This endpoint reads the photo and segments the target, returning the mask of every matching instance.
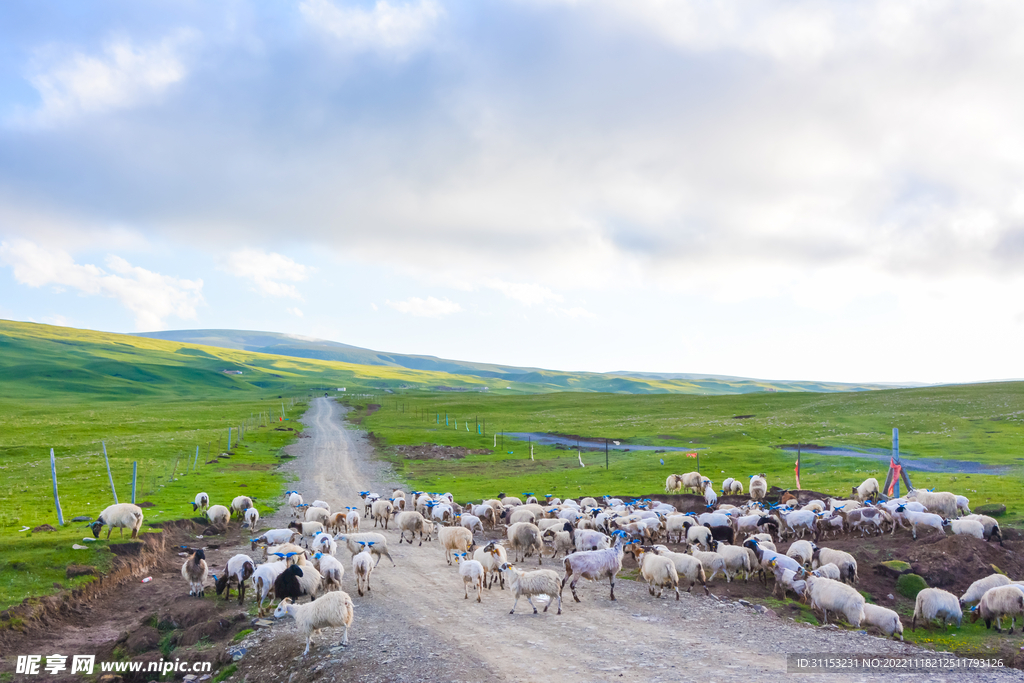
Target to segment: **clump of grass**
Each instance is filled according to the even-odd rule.
[[[246,637],[246,636],[254,631],[254,629],[248,628],[249,629],[244,629],[238,633],[233,637],[232,642],[238,643]]]
[[[214,676],[211,683],[220,683],[228,678],[236,672],[238,668],[236,664],[230,664]]]
[[[917,594],[922,590],[929,587],[921,575],[911,573],[902,575],[897,579],[896,586],[896,591],[903,596],[911,600],[916,600]]]

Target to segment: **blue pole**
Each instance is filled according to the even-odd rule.
[[[51,448],[51,470],[53,482],[53,491],[55,500],[55,504],[59,522],[62,527],[64,524],[64,520],[59,500],[57,481],[55,469],[55,457],[53,448]]]
[[[136,487],[137,465],[137,461],[133,461],[133,469],[132,492],[132,504],[135,504],[136,500]]]
[[[899,444],[899,439],[898,428],[893,428],[892,435],[892,454],[893,460],[896,465],[900,465]],[[900,498],[900,477],[896,476],[894,484],[894,498]]]
[[[105,441],[101,441],[103,449],[104,457],[106,462],[106,466],[108,473],[108,477],[110,484],[115,504],[118,504],[118,501],[116,491],[112,477],[109,460],[105,446]]]
[[[197,471],[197,464],[199,453],[199,447],[197,444],[196,453],[196,454],[193,467],[193,472]]]
[[[229,427],[229,431],[227,443],[227,451],[230,452],[231,450],[231,442],[232,428]]]

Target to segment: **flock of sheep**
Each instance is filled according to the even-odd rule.
[[[370,576],[383,556],[392,561],[386,536],[378,531],[360,531],[364,524],[399,533],[398,543],[432,542],[436,537],[449,565],[456,564],[467,600],[473,592],[480,603],[485,588],[508,586],[514,599],[512,614],[523,596],[537,614],[536,596],[546,612],[554,601],[561,615],[563,590],[567,583],[576,602],[578,580],[609,581],[610,599],[615,600],[615,583],[627,553],[633,557],[652,597],[673,590],[678,601],[680,587],[703,586],[721,574],[727,581],[757,573],[765,584],[774,579],[776,593],[791,594],[808,603],[827,623],[830,612],[855,627],[873,627],[886,636],[903,636],[903,625],[895,611],[867,603],[853,586],[858,580],[857,560],[848,552],[817,546],[817,542],[840,533],[893,534],[897,528],[946,530],[1002,542],[998,523],[990,517],[970,514],[969,501],[953,494],[914,490],[904,498],[884,501],[874,478],[853,489],[849,499],[826,498],[798,506],[797,497],[784,491],[778,504],[767,505],[768,485],[763,473],[749,478],[750,501],[742,505],[719,504],[711,481],[697,472],[668,477],[665,491],[691,490],[705,495],[706,513],[683,513],[665,502],[646,500],[628,502],[610,497],[573,500],[500,497],[475,504],[457,505],[451,494],[394,491],[387,497],[361,491],[362,504],[333,511],[323,499],[307,504],[296,490],[284,494],[295,518],[286,528],[269,530],[251,539],[251,551],[262,550],[262,563],[243,553],[232,556],[220,578],[210,573],[202,549],[191,552],[181,569],[192,596],[203,596],[205,583],[212,575],[217,593],[228,599],[233,586],[242,604],[248,585],[262,616],[267,599],[278,599],[275,617],[292,616],[306,637],[306,655],[319,628],[345,627],[345,640],[354,615],[352,599],[341,589],[346,567],[337,556],[339,543],[349,550],[358,595],[370,592]],[[961,624],[964,606],[973,605],[974,616],[1001,629],[1001,618],[1024,616],[1024,586],[995,573],[974,583],[960,599],[942,589],[928,588],[918,593],[912,625],[939,620]],[[244,520],[243,527],[255,529],[260,516],[247,496],[237,496],[229,506],[210,505],[207,493],[199,493],[192,505],[216,525],[227,525],[233,516]],[[92,527],[97,537],[101,526],[131,528],[135,537],[142,521],[142,509],[124,504],[107,507]],[[727,478],[722,493],[743,494],[742,482]],[[476,543],[486,530],[501,532],[504,540]],[[528,572],[509,560],[519,563],[536,556],[539,568]],[[544,556],[557,559],[563,572],[542,568]],[[685,552],[674,552],[661,542],[684,544]],[[775,543],[792,540],[785,554],[777,552]]]

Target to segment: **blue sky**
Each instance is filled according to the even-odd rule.
[[[1016,37],[1024,6],[991,2],[665,2],[657,0],[498,0],[494,2],[305,0],[292,3],[3,3],[0,15],[0,317],[114,331],[215,327],[269,330],[320,337],[383,350],[571,370],[701,372],[784,379],[945,382],[1024,377],[1022,284],[1024,253],[1024,45]]]

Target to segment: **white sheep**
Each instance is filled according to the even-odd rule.
[[[542,565],[542,557],[543,543],[539,528],[533,524],[525,522],[521,522],[509,526],[506,532],[510,545],[515,554],[516,561],[523,561],[535,552],[538,556],[538,564]]]
[[[484,527],[481,519],[475,515],[464,513],[457,517],[459,525],[470,530],[472,532],[478,530],[482,535],[484,532]]]
[[[499,582],[500,589],[504,589],[504,576],[500,569],[501,565],[507,562],[507,555],[503,546],[499,543],[495,542],[491,542],[475,550],[473,559],[481,563],[484,571],[484,582],[489,591],[495,580]]]
[[[860,486],[852,488],[852,497],[859,502],[863,502],[877,498],[880,494],[879,484],[876,478],[871,477],[866,479]]]
[[[515,599],[509,614],[513,614],[519,598],[525,596],[533,609],[533,613],[537,614],[537,609],[531,598],[536,595],[545,595],[550,599],[542,611],[546,612],[550,606],[551,600],[557,598],[558,602],[557,614],[561,614],[561,589],[564,584],[554,570],[542,569],[525,572],[506,562],[499,568],[508,579],[510,589]]]
[[[980,522],[976,520],[964,519],[956,519],[950,521],[950,527],[955,535],[965,535],[972,536],[979,539],[984,539],[984,525]]]
[[[969,500],[967,497],[960,495],[954,495],[957,503],[958,511],[962,514],[971,514],[969,506]]]
[[[577,552],[608,549],[612,546],[611,538],[607,535],[598,531],[588,530],[577,531],[575,538],[575,543]]]
[[[349,595],[342,591],[328,593],[314,602],[303,605],[295,605],[290,598],[283,599],[275,611],[275,617],[280,619],[287,615],[293,616],[299,629],[306,637],[306,646],[303,656],[309,653],[313,634],[324,628],[335,627],[344,627],[345,631],[341,645],[348,645],[348,630],[354,620],[354,605]]]
[[[374,532],[365,532],[356,534],[339,534],[335,536],[335,540],[346,543],[347,548],[353,556],[362,551],[362,547],[359,542],[372,542],[371,550],[371,554],[377,556],[376,566],[380,561],[383,556],[387,556],[395,566],[394,560],[389,553],[386,539],[382,534]]]
[[[673,552],[663,545],[655,545],[652,551],[671,560],[675,567],[680,581],[689,580],[688,593],[692,591],[693,585],[699,581],[704,588],[706,595],[710,594],[706,584],[706,573],[702,564],[698,559],[686,554]]]
[[[246,582],[255,572],[256,566],[252,559],[244,554],[236,554],[227,562],[225,573],[216,579],[215,586],[217,596],[223,592],[226,601],[230,596],[230,586],[232,582],[236,583],[238,592],[238,603],[243,604]]]
[[[535,524],[538,515],[532,510],[522,507],[517,507],[515,508],[507,508],[508,514],[506,515],[508,524],[513,525],[517,523],[524,522],[532,524]]]
[[[552,559],[556,558],[561,550],[563,556],[567,555],[575,549],[575,545],[571,533],[560,528],[555,527],[546,529],[542,533],[542,540],[550,545]]]
[[[325,501],[321,500],[316,500],[312,502],[311,506],[319,508],[326,510],[329,514],[331,511],[331,507],[329,503]]]
[[[701,562],[704,567],[708,582],[712,581],[717,574],[720,573],[727,578],[727,582],[731,582],[731,577],[727,571],[724,557],[716,552],[707,552],[700,550],[701,546],[692,543],[689,548],[690,554]]]
[[[333,555],[322,552],[318,552],[313,555],[313,565],[321,575],[326,592],[335,588],[338,590],[342,590],[342,580],[345,572],[344,565]]]
[[[141,507],[128,503],[110,505],[102,511],[95,522],[89,525],[94,535],[97,539],[103,526],[108,526],[107,540],[109,540],[113,528],[119,528],[120,536],[123,540],[123,529],[132,529],[131,538],[136,539],[143,523],[144,517]]]
[[[703,493],[705,501],[706,506],[710,508],[714,506],[718,502],[718,497],[713,488],[709,482],[705,488]]]
[[[810,600],[812,609],[818,608],[823,614],[823,623],[828,623],[828,612],[843,615],[848,623],[855,628],[859,628],[864,614],[863,608],[865,603],[864,597],[855,589],[841,582],[812,575],[807,575],[805,591]]]
[[[674,562],[670,559],[659,555],[640,546],[636,553],[640,567],[641,577],[648,582],[649,594],[660,598],[664,587],[672,588],[675,592],[676,600],[680,599],[678,584],[679,578]],[[654,593],[657,586],[657,594]]]
[[[323,524],[319,522],[290,522],[288,528],[293,529],[301,534],[303,538],[313,538],[317,535],[326,532]]]
[[[940,516],[947,519],[958,517],[958,507],[956,497],[954,494],[947,492],[934,492],[918,489],[914,489],[907,494],[908,500],[916,501],[924,505],[929,512]]]
[[[842,572],[836,564],[830,562],[822,565],[813,570],[811,573],[817,576],[838,581],[842,581]]]
[[[242,516],[247,509],[253,507],[253,502],[248,496],[240,495],[233,499],[230,507],[234,516]]]
[[[296,534],[295,529],[276,529],[268,530],[258,537],[250,539],[251,543],[251,548],[254,552],[259,546],[263,546],[265,550],[268,546],[291,542]]]
[[[245,526],[252,530],[255,530],[260,518],[258,510],[254,507],[250,507],[244,512]]]
[[[783,587],[783,599],[786,595],[786,591],[792,592],[799,597],[803,596],[806,589],[806,581],[797,577],[804,576],[804,572],[799,574],[790,569],[782,568],[774,559],[769,561],[769,567],[773,572],[775,580],[775,587],[772,594],[776,594],[779,587]]]
[[[911,526],[913,538],[916,540],[917,536],[917,531],[919,527],[932,528],[936,530],[940,533],[945,534],[945,527],[950,523],[940,515],[933,513],[918,513],[905,508],[905,506],[900,506],[896,512],[904,518]]]
[[[742,571],[745,582],[749,580],[749,576],[753,566],[750,560],[750,554],[747,548],[727,544],[721,541],[714,541],[714,551],[724,558],[725,563],[726,575],[730,579],[737,577]]]
[[[706,550],[710,550],[712,541],[712,531],[707,527],[693,525],[688,528],[686,534],[686,542],[691,545],[696,544],[700,546]]]
[[[986,591],[992,588],[1002,586],[1009,585],[1011,582],[1009,578],[1002,574],[994,573],[972,583],[959,600],[960,606],[965,606],[970,605],[979,601]]]
[[[467,551],[459,553],[455,553],[455,560],[459,569],[459,573],[463,580],[465,591],[465,599],[469,598],[468,591],[471,583],[477,591],[477,603],[482,602],[482,592],[484,580],[484,569],[482,563],[474,559],[469,559]]]
[[[204,511],[208,508],[209,504],[209,498],[208,494],[204,492],[199,492],[195,497],[193,504],[193,508],[194,512],[200,510]]]
[[[231,513],[229,509],[222,505],[214,505],[207,508],[206,515],[209,523],[214,526],[223,526],[227,525],[231,517]]]
[[[836,565],[840,571],[843,581],[851,584],[857,583],[859,579],[856,559],[848,552],[826,548],[820,548],[814,545],[811,562],[811,568],[813,569],[830,563]]]
[[[925,623],[930,623],[938,618],[942,618],[942,627],[946,627],[947,621],[955,621],[958,628],[962,625],[962,611],[956,596],[944,590],[936,588],[924,588],[917,594],[912,622],[912,630],[916,630],[916,623],[919,618]]]
[[[288,491],[283,495],[288,496],[288,505],[293,508],[293,513],[298,519],[299,513],[298,508],[303,505],[303,498],[297,491]]]
[[[469,552],[474,546],[473,535],[468,529],[461,527],[442,527],[438,529],[438,539],[445,552],[446,561],[450,566],[452,563],[452,551]]]
[[[285,561],[287,565],[298,564],[304,565],[306,562],[307,551],[299,546],[289,543],[285,543],[278,545],[266,548],[265,557],[273,556],[280,560]]]
[[[812,560],[814,550],[814,546],[810,541],[804,540],[799,540],[792,543],[786,553],[787,556],[796,559],[802,565],[809,566]]]
[[[353,566],[353,572],[356,578],[358,595],[364,596],[364,585],[367,593],[370,591],[370,575],[375,567],[371,553],[374,543],[371,541],[358,541],[363,550],[353,556],[352,562]]]
[[[189,596],[204,597],[204,584],[208,576],[208,566],[205,560],[205,554],[203,549],[196,549],[192,555],[187,558],[181,569],[182,576],[189,583],[190,589]]]
[[[329,510],[319,507],[311,506],[306,509],[304,516],[304,521],[309,522],[317,522],[324,525],[325,527],[329,524],[331,515]]]
[[[789,513],[784,513],[780,510],[776,510],[775,515],[780,522],[780,538],[790,533],[801,538],[803,538],[805,532],[809,532],[813,537],[816,533],[817,514],[811,510],[796,510]]]
[[[985,592],[974,611],[973,622],[980,618],[984,620],[987,628],[991,628],[991,622],[995,620],[997,633],[1001,633],[1001,619],[1007,616],[1011,617],[1011,626],[1008,633],[1013,634],[1016,618],[1019,614],[1024,620],[1024,593],[1018,585],[1006,585],[992,588]]]
[[[275,579],[289,566],[286,561],[277,561],[275,562],[266,562],[257,566],[251,578],[255,595],[254,599],[258,601],[258,616],[264,616],[263,602],[273,592]]]
[[[989,516],[976,514],[970,514],[962,518],[981,522],[984,526],[985,532],[984,538],[989,541],[996,539],[1002,541],[1001,531],[997,521],[993,518]]]
[[[621,571],[624,553],[625,535],[622,531],[615,531],[617,539],[614,547],[600,550],[576,552],[565,557],[563,563],[566,572],[561,584],[562,588],[571,579],[570,587],[575,601],[580,602],[574,587],[581,577],[593,581],[598,581],[606,577],[610,578],[611,600],[615,601],[614,590],[615,580],[619,571]]]
[[[863,604],[863,616],[862,627],[867,627],[872,626],[880,630],[885,636],[890,637],[898,634],[901,641],[903,640],[903,625],[898,614],[891,609],[868,603]]]
[[[767,494],[767,482],[765,473],[751,476],[749,484],[750,499],[756,501],[764,500]]]
[[[322,552],[331,555],[335,555],[337,550],[337,544],[331,535],[327,533],[321,533],[314,536],[312,547],[313,552]]]
[[[388,526],[388,522],[394,510],[394,506],[392,502],[385,499],[374,501],[371,506],[371,515],[374,521],[374,528],[378,527],[378,522],[386,530]]]
[[[743,484],[738,480],[730,477],[724,480],[722,486],[722,493],[725,495],[743,495]]]

